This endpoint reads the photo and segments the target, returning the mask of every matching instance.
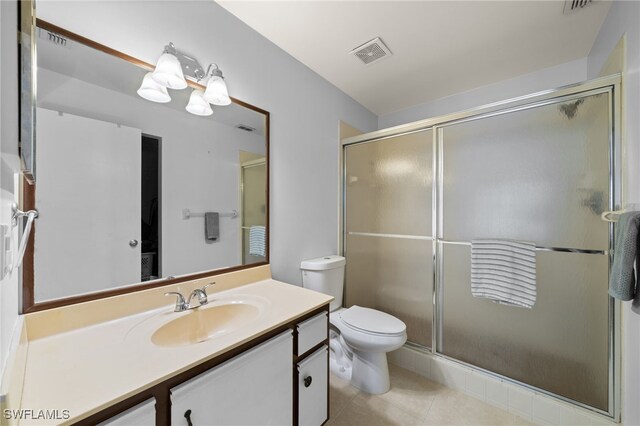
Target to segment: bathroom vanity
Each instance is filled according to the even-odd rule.
[[[99,422],[105,425],[165,424],[178,425],[230,425],[234,424],[275,425],[295,424],[304,425],[322,425],[328,418],[328,311],[326,305],[288,324],[253,340],[240,347],[175,376],[141,394],[106,409],[78,423],[90,425]],[[122,413],[121,409],[140,399],[145,400]]]
[[[211,425],[252,424],[280,424],[321,425],[328,419],[328,384],[327,313],[325,307],[315,311],[288,326],[279,334],[272,332],[247,344],[248,349],[241,348],[204,363],[184,373],[179,374],[154,388],[140,394],[135,400],[149,396],[145,401],[123,412],[122,407],[131,404],[133,400],[114,405],[78,423],[91,424],[106,418],[102,425],[162,424],[169,419],[172,425],[204,424]],[[303,353],[309,343],[314,344]]]
[[[26,328],[29,335],[20,409],[45,408],[68,411],[68,418],[55,420],[63,424],[150,425],[195,425],[266,424],[322,425],[328,418],[328,316],[331,297],[270,279],[246,282],[247,270],[216,276],[220,290],[209,294],[209,305],[186,312],[175,312],[164,296],[167,287],[31,314],[26,317]],[[172,325],[187,326],[199,315],[206,315],[207,324],[218,323],[218,327],[208,329],[206,337],[190,341],[186,331],[181,332]],[[202,280],[181,285],[182,292],[202,286]],[[109,312],[110,318],[88,318],[88,312]],[[239,312],[238,318],[251,314],[251,320],[242,322],[227,312]],[[75,324],[69,319],[84,317],[83,324]],[[263,274],[268,273],[269,267],[259,267]],[[142,310],[133,308],[138,302],[143,305]],[[117,311],[128,310],[125,315],[118,316]],[[241,305],[248,308],[226,310]],[[153,301],[161,302],[153,308]]]

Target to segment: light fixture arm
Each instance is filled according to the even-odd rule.
[[[201,64],[194,58],[189,56],[178,50],[172,42],[168,42],[170,43],[164,47],[163,53],[168,53],[175,56],[179,61],[182,68],[183,73],[185,77],[189,77],[193,79],[198,82],[207,76]]]
[[[211,63],[208,67],[206,72],[205,77],[219,77],[224,79],[222,71],[220,69],[217,64],[213,63]]]
[[[168,42],[170,43],[164,47],[163,53],[169,53],[173,55],[176,55],[178,52],[175,46],[172,42]]]

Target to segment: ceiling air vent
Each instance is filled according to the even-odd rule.
[[[67,47],[69,41],[64,37],[56,33],[38,28],[38,36],[40,39],[48,41],[58,46]]]
[[[579,10],[594,3],[597,0],[565,0],[564,10],[564,14],[566,15]]]
[[[365,64],[368,65],[381,60],[390,56],[393,54],[390,50],[384,43],[381,38],[377,37],[353,49],[350,53],[359,59]]]
[[[239,124],[235,127],[237,128],[248,132],[254,132],[256,129],[247,125],[243,124]]]

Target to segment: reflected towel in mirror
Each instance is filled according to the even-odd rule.
[[[204,214],[205,236],[206,241],[215,241],[219,239],[219,213],[215,212],[207,212]]]
[[[249,233],[249,251],[250,255],[255,256],[265,257],[265,250],[266,230],[265,226],[251,226]]]

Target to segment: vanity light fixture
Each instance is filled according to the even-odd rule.
[[[185,109],[192,114],[202,116],[208,116],[214,113],[210,105],[203,97],[204,92],[199,89],[194,89],[190,96],[189,102]]]
[[[165,48],[163,53],[158,60],[155,69],[152,74],[152,78],[158,83],[167,88],[172,89],[183,89],[187,87],[187,82],[185,79],[181,62],[178,57],[178,52],[173,43],[169,43]]]
[[[206,75],[210,74],[204,94],[204,99],[208,102],[215,105],[224,106],[231,104],[231,102],[222,72],[216,64],[210,64]],[[215,69],[211,69],[214,65]]]
[[[169,43],[164,49],[157,63],[154,71],[146,74],[140,87],[137,92],[142,98],[155,102],[165,103],[171,100],[166,89],[183,89],[188,86],[187,77],[198,82],[206,80],[206,90],[194,89],[190,97],[189,102],[185,109],[190,113],[201,116],[207,116],[213,114],[213,110],[209,104],[224,106],[231,104],[231,100],[229,96],[227,87],[221,69],[215,64],[210,64],[206,72],[197,60],[177,50],[173,43]]]
[[[168,103],[171,99],[167,91],[167,88],[156,82],[152,77],[152,73],[148,72],[144,77],[141,85],[137,92],[139,96],[145,99],[155,102],[162,103]]]

